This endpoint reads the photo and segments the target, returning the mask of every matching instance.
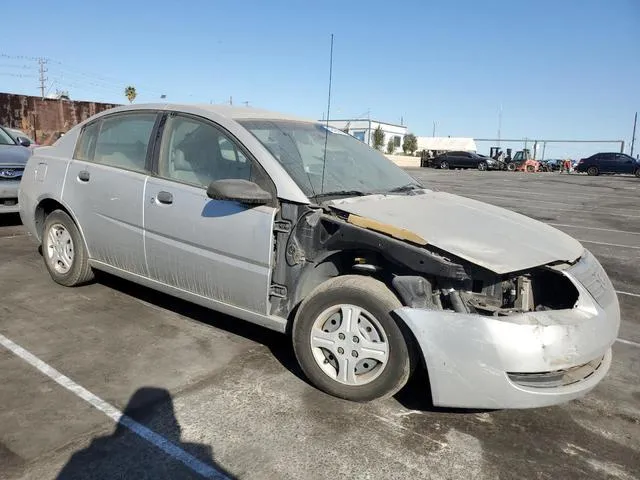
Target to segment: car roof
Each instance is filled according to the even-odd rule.
[[[184,112],[192,112],[196,109],[202,113],[208,113],[236,120],[251,119],[286,120],[318,123],[316,119],[308,118],[285,113],[250,107],[243,107],[227,105],[199,104],[160,103],[148,103],[144,104],[126,105],[106,110],[100,113],[103,114],[114,113],[124,111],[149,110],[162,110]]]

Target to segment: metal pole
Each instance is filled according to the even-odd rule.
[[[434,120],[433,125],[432,137],[435,137],[436,129],[436,123]]]
[[[542,156],[541,160],[544,160],[545,159],[546,143],[547,142],[543,142]]]
[[[630,151],[630,156],[632,156],[633,158],[635,140],[636,128],[638,113],[639,112],[636,112],[634,118],[633,134],[632,135]]]
[[[498,130],[497,134],[498,140],[498,148],[500,145],[501,132],[502,116],[502,105],[500,105],[498,123]]]

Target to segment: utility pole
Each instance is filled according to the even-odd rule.
[[[433,121],[433,126],[432,137],[435,137],[436,129],[436,123],[437,122]]]
[[[499,108],[498,125],[498,130],[497,134],[498,142],[498,148],[500,145],[501,134],[502,116],[502,103]]]
[[[45,91],[46,83],[48,79],[45,75],[48,70],[46,68],[47,60],[43,58],[38,58],[39,68],[39,78],[41,94],[43,100],[45,96]]]
[[[636,129],[637,120],[638,116],[638,112],[635,113],[634,121],[633,132],[631,142],[630,152],[630,156],[633,157]]]
[[[229,99],[229,105],[232,106],[233,104],[232,96],[230,96]]]

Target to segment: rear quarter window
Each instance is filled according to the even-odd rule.
[[[93,161],[93,155],[99,130],[100,122],[96,121],[83,127],[76,144],[76,146],[73,158],[78,160],[89,161]]]

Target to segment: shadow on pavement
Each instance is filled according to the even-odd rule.
[[[284,367],[303,381],[308,382],[297,363],[291,342],[288,336],[268,329],[212,310],[151,289],[103,272],[96,272],[96,280],[103,285],[172,312],[191,319],[245,338],[267,347],[274,356]]]
[[[234,478],[214,461],[212,449],[209,445],[181,441],[181,428],[175,416],[171,395],[165,388],[142,387],[132,395],[124,412],[124,416],[111,435],[94,438],[88,447],[73,454],[57,476],[59,480],[72,479],[165,479],[204,478],[195,469],[200,468],[209,469],[207,478],[230,479]],[[163,443],[178,455],[183,456],[192,467],[171,456],[152,442]],[[157,435],[152,434],[151,442],[132,430],[140,427],[143,434],[149,429]]]

